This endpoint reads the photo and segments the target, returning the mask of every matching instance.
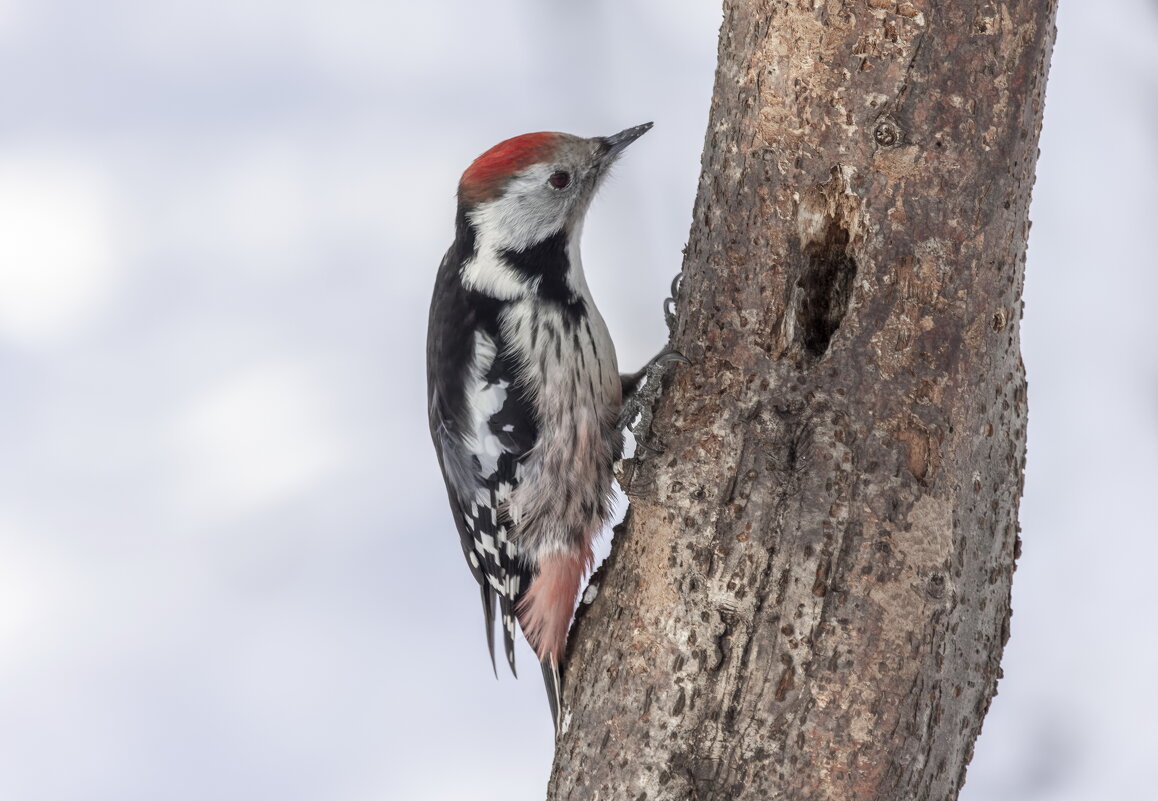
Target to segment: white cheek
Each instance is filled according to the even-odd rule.
[[[471,213],[471,219],[475,226],[496,249],[523,250],[556,233],[565,226],[571,205],[570,196],[559,194],[546,185],[546,175],[534,174],[513,178],[507,186],[503,196],[478,206]]]

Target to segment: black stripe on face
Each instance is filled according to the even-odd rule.
[[[559,304],[569,316],[580,316],[586,313],[586,302],[572,290],[567,281],[570,265],[567,253],[567,238],[562,230],[523,250],[503,250],[499,256],[516,272],[529,279],[538,279],[538,294],[542,299]]]

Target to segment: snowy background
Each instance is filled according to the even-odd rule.
[[[527,650],[523,682],[490,675],[475,589],[462,560],[425,429],[422,354],[429,286],[451,231],[456,177],[477,153],[508,135],[547,128],[595,136],[654,119],[592,211],[585,246],[590,281],[628,366],[642,362],[663,338],[660,308],[688,231],[714,66],[719,4],[648,0],[468,2],[0,0],[0,799],[16,801],[172,801],[214,799],[479,801],[541,798],[550,766],[551,736],[543,692]],[[1023,343],[1031,390],[1030,447],[1013,626],[1002,682],[962,796],[969,801],[1098,801],[1152,797],[1158,705],[1158,603],[1147,571],[1158,557],[1153,497],[1158,490],[1158,261],[1151,241],[1158,154],[1158,8],[1141,0],[1062,2],[1033,212]]]

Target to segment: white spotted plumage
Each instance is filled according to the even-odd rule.
[[[582,139],[564,134],[530,134],[502,143],[476,159],[460,181],[456,239],[440,268],[431,309],[428,339],[428,385],[431,428],[467,562],[480,586],[492,658],[494,605],[497,599],[505,649],[513,671],[516,619],[540,658],[557,724],[561,687],[560,669],[569,621],[584,571],[590,567],[591,542],[609,519],[614,464],[622,445],[617,423],[622,397],[614,346],[586,282],[578,249],[584,214],[603,175],[625,146],[651,127],[649,123],[606,138]]]

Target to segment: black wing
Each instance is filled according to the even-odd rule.
[[[510,537],[512,525],[504,511],[508,497],[520,480],[520,460],[536,441],[537,427],[532,409],[517,380],[514,362],[502,340],[498,318],[503,303],[463,289],[456,271],[453,248],[440,268],[431,308],[427,360],[428,398],[431,432],[447,487],[449,500],[465,557],[480,588],[489,650],[494,663],[494,609],[497,596],[507,660],[514,673],[515,606],[530,585],[532,574]]]

